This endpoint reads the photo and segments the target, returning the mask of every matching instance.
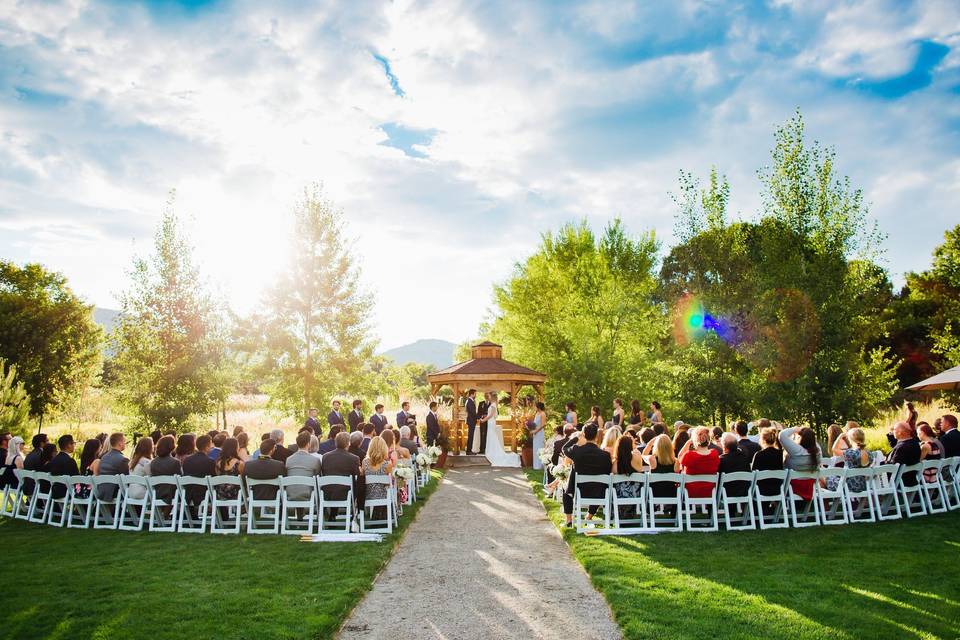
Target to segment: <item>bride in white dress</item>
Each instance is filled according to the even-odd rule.
[[[521,467],[519,454],[505,452],[503,433],[497,422],[498,409],[496,392],[487,394],[488,406],[486,417],[487,425],[486,449],[484,454],[493,467]]]

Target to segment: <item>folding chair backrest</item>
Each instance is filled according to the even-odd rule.
[[[148,477],[148,480],[151,492],[152,499],[156,501],[164,502],[163,498],[156,493],[159,488],[169,486],[173,488],[174,496],[170,501],[172,502],[175,498],[176,493],[179,487],[178,482],[178,476],[172,475],[168,475],[164,476],[152,476]]]
[[[315,491],[317,486],[316,481],[317,478],[313,476],[286,476],[280,478],[281,482],[281,486],[285,489],[289,487],[306,488],[310,489],[311,494]]]
[[[88,496],[93,496],[94,487],[93,476],[73,475],[75,476],[69,476],[69,482],[74,487],[80,486],[80,488],[88,488]]]
[[[847,475],[847,469],[845,468],[829,467],[820,469],[818,473],[818,479],[823,480],[834,477],[840,479],[841,481],[837,486],[837,491],[841,490],[842,486],[842,481]]]
[[[719,474],[704,474],[700,475],[684,474],[684,483],[683,488],[685,497],[689,495],[690,485],[696,483],[701,484],[710,484],[711,497],[715,497],[717,492],[717,487],[719,479]]]
[[[897,464],[881,464],[873,468],[875,473],[875,489],[881,491],[893,491],[901,465]]]
[[[210,489],[215,493],[216,487],[226,485],[232,485],[240,488],[241,495],[243,491],[243,481],[241,477],[242,476],[224,475],[222,476],[207,476],[206,481]]]
[[[630,474],[616,474],[611,476],[611,484],[615,486],[615,485],[627,482],[631,482],[646,483],[647,473],[635,472]]]
[[[252,499],[261,502],[268,502],[280,499],[280,490],[282,477],[267,479],[258,479],[246,477],[246,485]],[[255,487],[259,487],[276,487],[277,490],[273,498],[258,498],[255,494]]]
[[[577,474],[575,483],[577,487],[586,484],[601,484],[609,487],[611,483],[611,475],[583,475]]]
[[[93,477],[97,498],[100,502],[109,502],[117,500],[121,497],[121,475],[102,475]],[[108,493],[112,494],[112,498],[103,497]]]
[[[142,487],[144,490],[144,499],[150,491],[150,484],[147,477],[131,474],[119,476],[125,492],[128,495],[130,487],[135,486]]]
[[[724,473],[720,475],[720,480],[721,486],[729,491],[728,485],[735,483],[746,483],[751,486],[754,482],[755,472],[736,472]],[[749,495],[749,486],[747,492]]]
[[[392,483],[389,475],[364,475],[365,483],[367,486],[375,484],[384,484],[390,486]],[[318,481],[324,478],[332,478],[335,476],[328,476],[324,477],[319,477]]]

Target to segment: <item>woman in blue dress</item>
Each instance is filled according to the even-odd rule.
[[[578,417],[576,411],[576,407],[574,402],[569,402],[565,405],[566,407],[565,422],[573,425],[579,427],[578,421]]]
[[[546,417],[545,406],[543,402],[536,402],[536,413],[533,418],[534,428],[532,432],[533,460],[533,469],[542,469],[543,465],[540,459],[539,454],[540,450],[544,448],[545,444],[545,435]]]

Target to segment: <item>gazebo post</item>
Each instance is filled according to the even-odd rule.
[[[511,419],[513,424],[512,433],[512,452],[516,454],[517,448],[517,432],[518,428],[517,419],[517,412],[518,408],[517,397],[517,392],[519,388],[517,384],[511,381]]]
[[[459,411],[460,389],[460,385],[454,382],[453,391],[454,400],[452,408],[452,430],[455,441],[454,450],[455,454],[460,455],[460,443],[461,429],[459,419]]]

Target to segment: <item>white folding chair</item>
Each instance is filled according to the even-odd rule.
[[[877,517],[874,502],[875,491],[874,486],[877,473],[875,466],[864,468],[848,468],[845,481],[842,487],[844,504],[847,511],[849,523],[864,522],[875,522]],[[856,491],[851,488],[851,480],[863,478],[863,491]]]
[[[46,519],[48,526],[65,527],[69,515],[69,505],[71,497],[73,493],[73,485],[70,483],[72,476],[51,476],[51,496],[48,503],[48,514]],[[58,488],[62,488],[63,494],[61,497],[55,497],[55,493],[59,493]]]
[[[789,478],[786,484],[787,490],[787,502],[792,526],[796,528],[820,525],[820,515],[819,504],[816,494],[818,471],[804,472],[790,469]],[[811,499],[807,500],[795,491],[794,482],[798,480],[803,481],[809,480],[813,482]]]
[[[829,467],[820,469],[818,473],[818,481],[814,484],[815,496],[820,515],[822,525],[840,525],[849,523],[844,488],[847,471],[846,467]],[[836,478],[836,489],[830,490],[827,484],[831,478]]]
[[[615,529],[620,531],[647,530],[646,497],[647,473],[636,472],[631,474],[614,474],[611,479],[613,507],[612,512]],[[637,483],[637,497],[620,497],[617,493],[617,487],[625,483]],[[631,507],[634,512],[634,517],[629,517]],[[621,510],[625,515],[621,516]]]
[[[150,513],[150,505],[151,491],[149,482],[146,477],[132,474],[120,475],[123,491],[123,496],[120,506],[120,519],[118,525],[118,530],[131,531],[141,531]]]
[[[212,516],[211,517],[210,532],[214,534],[239,534],[241,529],[246,494],[241,476],[224,475],[207,478],[210,494]],[[232,499],[220,497],[216,489],[222,486],[237,486],[236,497]]]
[[[89,528],[94,512],[96,500],[95,487],[92,476],[75,475],[69,478],[73,487],[69,506],[69,514],[66,524],[67,528]]]
[[[152,476],[148,477],[150,489],[150,500],[152,507],[149,514],[148,531],[175,532],[177,528],[177,520],[178,510],[181,503],[181,496],[176,475],[166,475],[164,476]],[[160,493],[169,493],[168,487],[172,487],[172,493],[169,498],[165,498]]]
[[[884,464],[874,467],[875,475],[873,485],[874,506],[876,510],[877,519],[882,521],[899,519],[902,517],[898,487],[898,478],[902,470],[902,465],[896,464]]]
[[[207,477],[199,478],[200,477],[178,475],[177,479],[179,498],[177,518],[177,528],[180,533],[206,533],[210,501],[210,492]],[[202,490],[202,498],[198,501],[195,494],[199,495]],[[197,491],[190,491],[191,487]]]
[[[26,494],[25,487],[28,481],[32,483],[35,491],[35,471],[31,471],[23,469],[15,469],[14,473],[18,480],[18,485],[16,494],[14,500],[14,508],[13,517],[16,519],[27,519],[30,504],[32,500],[32,494]]]
[[[945,488],[944,487],[941,469],[944,462],[949,462],[949,459],[945,460],[926,460],[922,462],[923,472],[919,475],[923,491],[923,496],[925,500],[928,513],[933,514],[946,512],[948,508]],[[932,479],[928,478],[928,474]]]
[[[9,483],[5,485],[0,493],[0,517],[12,517],[14,512],[14,497],[20,484],[18,480],[18,487],[14,487]]]
[[[922,485],[924,481],[922,474],[923,464],[918,463],[913,465],[902,465],[897,478],[897,490],[900,496],[902,507],[908,518],[928,514],[927,507]],[[909,483],[912,476],[914,484]],[[915,501],[918,508],[914,511]]]
[[[349,533],[354,516],[354,507],[353,480],[351,476],[318,476],[316,480],[319,505],[319,531],[327,531],[339,528]],[[346,494],[343,500],[333,500],[328,498],[324,487],[346,487]],[[332,526],[327,526],[327,509],[334,510],[334,516],[332,520]],[[343,525],[339,525],[340,518],[339,509],[343,509]]]
[[[248,489],[247,506],[247,534],[277,534],[280,529],[281,503],[281,478],[263,479],[256,479],[247,477],[245,481]],[[267,497],[255,498],[257,486],[266,489],[261,493]]]
[[[117,475],[93,476],[95,500],[96,504],[95,508],[93,529],[116,529],[120,519],[120,507],[122,500],[121,476]]]
[[[312,534],[314,530],[314,524],[316,519],[317,485],[315,476],[289,476],[281,478],[281,534],[291,534],[295,535]],[[298,511],[306,512],[306,520],[298,519]],[[300,490],[294,492],[294,498],[290,494],[289,488],[294,488]]]
[[[960,457],[954,457],[945,459],[941,468],[941,475],[943,483],[947,507],[950,511],[960,508],[960,476]]]
[[[610,475],[577,475],[575,479],[574,508],[574,518],[577,532],[582,534],[587,528],[584,524],[586,519],[582,513],[585,508],[589,517],[590,507],[602,508],[604,513],[604,528],[610,528],[610,509],[612,489]],[[603,485],[603,497],[586,497],[582,495],[581,487],[587,484],[598,484]]]
[[[788,482],[789,470],[755,471],[753,497],[759,526],[761,530],[781,528],[789,528],[786,487]],[[774,493],[763,493],[770,490],[776,480],[778,488]]]
[[[27,517],[28,522],[41,523],[45,522],[50,510],[51,493],[52,493],[51,477],[49,473],[39,471],[34,474],[35,480],[33,493]]]
[[[683,499],[683,509],[687,531],[719,531],[719,522],[717,510],[717,494],[718,474],[710,474],[696,475],[684,474]],[[710,483],[709,496],[705,497],[691,497],[689,491],[693,483],[704,484]],[[701,510],[705,518],[701,519],[694,518]]]
[[[755,482],[754,477],[754,472],[733,472],[721,474],[720,481],[719,502],[722,507],[725,527],[728,531],[735,530],[751,530],[756,528],[753,495]],[[736,509],[740,513],[736,517],[739,522],[734,521],[731,517]]]
[[[683,530],[682,496],[685,475],[676,473],[655,473],[651,472],[648,477],[647,486],[647,512],[649,520],[649,528],[662,531],[674,531],[678,532]],[[655,495],[660,492],[664,495]]]
[[[390,476],[384,475],[365,475],[366,493],[363,509],[359,510],[359,524],[361,532],[382,533],[392,533],[394,521],[394,490]],[[386,485],[386,494],[385,498],[370,499],[370,488],[374,485]],[[372,519],[376,508],[385,508],[386,519]],[[369,511],[370,515],[369,520],[365,515]]]

